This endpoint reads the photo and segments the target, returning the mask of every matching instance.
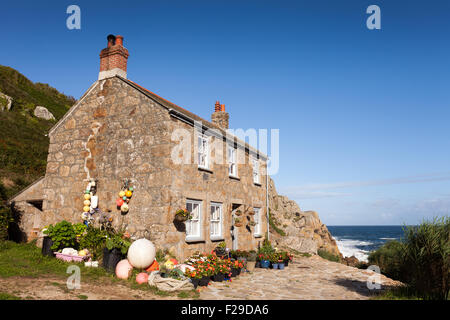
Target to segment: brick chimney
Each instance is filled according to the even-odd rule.
[[[100,53],[100,67],[99,80],[100,80],[118,75],[124,78],[127,78],[127,61],[129,54],[127,49],[123,45],[123,36],[118,35],[116,36],[112,35],[108,35],[107,40],[107,48],[103,49]]]
[[[214,112],[211,117],[213,125],[214,124],[225,130],[229,128],[229,115],[225,110],[225,105],[220,103],[219,101],[216,101],[215,106]]]

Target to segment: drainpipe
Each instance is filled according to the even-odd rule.
[[[267,224],[267,239],[268,241],[270,237],[270,233],[269,214],[269,207],[268,190],[268,163],[269,159],[267,159],[266,162],[266,206]]]

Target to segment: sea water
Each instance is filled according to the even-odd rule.
[[[326,226],[336,241],[338,247],[343,256],[346,257],[355,256],[358,260],[366,262],[368,261],[368,256],[370,252],[377,249],[389,240],[399,240],[403,235],[403,226]]]

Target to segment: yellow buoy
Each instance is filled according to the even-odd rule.
[[[125,191],[120,191],[119,193],[119,197],[122,198],[125,196]]]
[[[84,202],[84,206],[90,206],[90,200],[85,200]]]
[[[91,194],[85,194],[84,197],[85,200],[89,200],[91,196],[89,195]]]
[[[88,206],[84,206],[83,211],[85,212],[89,212],[90,211],[90,207]]]
[[[125,193],[126,197],[130,198],[132,196],[132,192],[129,190],[128,189]]]

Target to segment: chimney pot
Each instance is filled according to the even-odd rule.
[[[220,110],[221,111],[223,111],[224,113],[225,109],[225,104],[222,104]]]
[[[220,102],[218,101],[216,101],[215,106],[215,112],[221,111],[220,110],[221,106],[220,108]]]
[[[120,35],[117,35],[116,38],[116,43],[114,44],[118,45],[123,46],[123,39],[124,37]]]

